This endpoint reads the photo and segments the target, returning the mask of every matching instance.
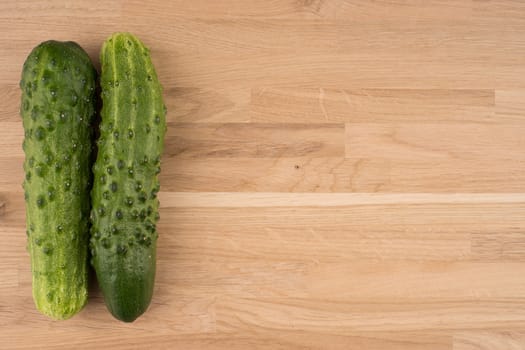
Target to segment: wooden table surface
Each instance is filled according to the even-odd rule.
[[[417,1],[291,0],[68,1],[4,0],[0,2],[0,288],[0,349],[93,349],[430,349],[434,350],[525,349],[525,3],[520,1],[489,1],[423,0]],[[47,39],[78,41],[97,63],[101,42],[114,31],[131,31],[150,47],[165,93],[169,123],[161,177],[158,267],[154,298],[149,310],[133,324],[118,323],[106,310],[101,293],[94,284],[86,309],[68,321],[50,321],[36,311],[32,301],[29,257],[26,251],[25,218],[22,189],[23,131],[18,113],[20,94],[18,86],[22,64],[33,46]]]

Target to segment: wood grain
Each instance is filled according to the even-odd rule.
[[[496,120],[494,110],[495,99],[493,90],[470,90],[408,89],[363,89],[359,90],[298,88],[260,88],[252,91],[251,106],[251,121],[282,123],[282,122],[297,123],[305,122],[312,123],[340,122],[355,123],[447,123],[445,124],[470,122],[479,123],[495,123],[499,124],[504,122],[501,117]],[[500,98],[512,98],[512,94],[503,94]],[[516,118],[509,115],[509,122]]]
[[[7,0],[0,3],[0,66],[0,238],[0,347],[8,349],[89,349],[107,347],[118,349],[385,349],[476,350],[525,348],[525,89],[525,3],[511,0],[472,1],[435,0],[379,1],[335,0],[224,1],[190,0],[164,1],[61,1]],[[32,301],[29,257],[27,253],[23,189],[23,130],[18,112],[20,95],[18,84],[22,64],[32,48],[42,40],[74,40],[85,48],[97,66],[101,42],[114,31],[130,31],[141,37],[150,48],[164,89],[169,126],[162,162],[157,280],[151,308],[133,324],[120,323],[109,316],[94,278],[87,307],[73,319],[62,322],[50,321],[37,312]]]

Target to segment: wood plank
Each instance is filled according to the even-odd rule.
[[[25,217],[24,198],[23,193],[19,192],[20,193],[0,192],[0,217],[2,225],[2,230],[7,230],[14,227],[25,228]]]
[[[257,122],[288,123],[324,123],[328,122],[367,123],[407,123],[411,122],[424,123],[503,123],[515,121],[515,118],[510,118],[500,115],[496,118],[494,114],[494,90],[466,90],[378,89],[367,89],[359,90],[312,88],[257,88],[252,91],[250,107],[251,120]]]
[[[499,167],[494,167],[494,158],[483,157],[480,153],[477,159],[468,159],[469,155],[465,154],[465,159],[443,158],[436,161],[421,156],[415,159],[401,158],[393,160],[382,158],[380,153],[372,153],[370,158],[357,158],[347,159],[330,157],[316,158],[307,157],[270,159],[266,158],[197,158],[193,159],[163,157],[161,176],[162,189],[167,191],[216,192],[396,192],[403,193],[432,192],[443,193],[472,192],[477,193],[522,192],[525,181],[524,163],[520,161],[521,153],[516,148],[517,161],[507,160]],[[367,148],[373,148],[372,143]],[[492,152],[498,153],[496,149]]]
[[[298,35],[280,44],[275,39],[282,25],[278,23],[272,26],[274,35],[269,35],[264,48],[256,45],[267,31],[257,32],[243,40],[240,36],[230,34],[240,32],[234,28],[226,26],[223,34],[216,38],[209,38],[210,34],[199,32],[206,28],[210,32],[216,32],[216,24],[192,24],[197,32],[188,38],[195,46],[186,45],[180,50],[180,35],[165,29],[173,26],[171,18],[168,25],[157,24],[158,31],[152,36],[151,25],[129,23],[129,28],[139,35],[151,48],[164,84],[189,88],[275,86],[281,87],[302,86],[339,89],[343,86],[348,89],[383,88],[440,89],[447,88],[466,89],[525,88],[519,74],[525,72],[525,64],[516,58],[525,48],[516,44],[525,27],[521,23],[503,33],[486,32],[487,24],[479,24],[479,33],[474,33],[464,26],[438,40],[443,45],[429,48],[429,41],[434,44],[437,28],[398,28],[398,24],[385,28],[372,24],[369,29],[350,26],[338,33],[329,27],[316,33],[316,40],[312,40],[303,34],[304,29],[292,27]],[[118,22],[98,29],[89,28],[89,23],[80,21],[75,28],[67,24],[57,24],[52,31],[39,34],[60,39],[65,38],[64,32],[78,33],[78,41],[85,47],[95,60],[102,40],[118,27]],[[38,41],[38,37],[33,41],[22,42],[10,52],[17,60],[0,58],[0,63],[5,64],[5,75],[0,78],[0,83],[9,83],[19,79],[20,66],[29,51]],[[25,23],[24,29],[29,33],[41,28],[42,23]],[[394,38],[407,37],[403,42],[407,47],[398,47]],[[184,29],[192,23],[178,28],[184,37],[193,32]],[[371,33],[390,33],[391,39],[381,35],[376,39]],[[336,41],[324,40],[325,32],[336,37]],[[248,22],[249,28],[258,28],[260,23]],[[317,42],[319,46],[313,50],[308,47]],[[513,48],[514,56],[507,55],[509,48]],[[480,49],[491,54],[479,56]],[[478,36],[480,40],[465,40],[473,36]],[[86,35],[81,29],[89,30],[92,35]],[[185,67],[174,72],[172,67]],[[465,45],[476,45],[466,50]],[[479,42],[485,43],[485,47],[479,47]],[[172,55],[173,50],[177,50],[177,56]]]
[[[362,193],[345,194],[341,193],[263,193],[233,193],[203,192],[199,193],[171,192],[160,192],[159,197],[162,201],[161,208],[231,208],[240,207],[244,208],[291,207],[341,207],[357,205],[401,205],[456,204],[517,204],[525,202],[525,193],[496,193],[492,194],[484,193],[480,194],[470,193],[443,194],[429,193],[402,194]]]
[[[24,180],[24,176],[23,163],[24,159],[23,156],[13,157],[6,157],[2,155],[0,158],[0,192],[23,192],[22,184]]]
[[[76,349],[90,349],[103,343],[113,348],[123,347],[128,348],[140,348],[149,347],[154,343],[156,349],[171,349],[175,347],[190,350],[210,349],[215,350],[230,349],[234,350],[255,349],[289,350],[310,349],[324,349],[328,343],[331,349],[357,350],[365,348],[369,350],[382,350],[386,348],[390,350],[415,350],[423,348],[430,350],[450,350],[452,345],[450,336],[436,334],[423,334],[411,332],[371,332],[367,334],[357,333],[350,335],[342,335],[318,332],[264,330],[228,333],[198,334],[185,335],[177,334],[151,334],[138,330],[118,333],[108,331],[98,335],[96,330],[88,330],[87,336],[75,337],[76,333],[53,333],[57,335],[52,341],[43,343],[40,349],[68,349],[72,346]],[[10,349],[31,349],[33,345],[22,332],[13,332],[8,344],[14,346]]]
[[[525,257],[525,230],[520,226],[509,226],[503,229],[493,230],[489,234],[489,232],[476,231],[472,233],[471,240],[471,253],[472,258],[481,261],[522,261]]]
[[[231,257],[226,260],[222,255],[200,256],[201,263],[192,262],[188,255],[179,259],[173,249],[159,252],[159,262],[164,268],[158,268],[158,287],[168,290],[167,294],[170,298],[213,295],[218,297],[227,296],[234,298],[268,298],[272,297],[293,298],[303,298],[315,304],[314,300],[340,300],[344,303],[388,302],[393,301],[408,303],[417,301],[443,303],[447,301],[455,302],[459,304],[489,296],[491,301],[503,298],[520,298],[525,291],[525,287],[518,277],[525,272],[525,262],[512,263],[428,262],[420,263],[414,262],[404,263],[382,257],[382,262],[365,261],[361,256],[361,261],[347,261],[343,263],[315,262],[272,261],[272,256],[268,254],[268,261],[242,259],[238,261]],[[170,290],[169,285],[179,285],[179,290]],[[175,258],[167,259],[168,255],[175,255]],[[178,268],[181,273],[172,273]],[[21,273],[21,277],[26,277],[26,273]]]
[[[360,25],[302,21],[298,23],[285,23],[287,35],[280,35],[284,22],[268,20],[262,22],[257,20],[208,22],[183,20],[174,22],[171,17],[164,23],[155,16],[156,32],[152,36],[151,25],[132,21],[128,27],[142,37],[156,53],[154,60],[160,59],[159,70],[170,79],[163,82],[186,87],[202,86],[205,82],[217,86],[229,86],[233,83],[239,86],[268,85],[270,80],[288,86],[297,84],[339,89],[342,85],[351,88],[372,88],[383,87],[442,88],[493,88],[501,83],[515,87],[523,86],[515,73],[525,70],[522,62],[514,58],[525,48],[519,45],[519,39],[525,27],[523,23],[515,24],[508,22],[509,28],[504,31],[492,32],[486,22],[452,24],[444,28],[441,24],[396,24],[370,23]],[[87,37],[81,30],[90,24],[81,20],[74,29],[58,22],[46,35],[64,37],[63,30],[77,33],[90,53],[98,52],[99,47],[94,47],[93,35]],[[30,48],[31,42],[18,46],[10,52],[22,62]],[[18,78],[20,67],[13,66],[13,59],[6,62],[6,71],[13,79]],[[103,37],[116,28],[115,23],[96,30],[93,34]],[[39,29],[42,23],[25,23],[23,30],[30,32]],[[184,66],[186,70],[177,70],[176,75],[164,73],[163,68]],[[513,47],[515,55],[505,55],[509,48]],[[203,76],[213,72],[213,77],[203,81]],[[491,67],[495,74],[487,75],[487,67]],[[479,50],[489,53],[480,59]],[[220,64],[224,59],[232,63],[226,66]],[[179,51],[176,57],[170,54],[173,50]],[[193,80],[186,79],[189,73],[193,74]]]
[[[249,106],[251,93],[249,89],[212,89],[180,88],[167,86],[164,91],[165,101],[168,111],[167,117],[169,121],[184,123],[200,122],[207,123],[219,122],[226,123],[232,123],[247,122],[250,120],[249,111]]]
[[[507,204],[503,203],[449,204],[432,204],[428,203],[420,205],[380,205],[370,206],[357,204],[353,206],[331,207],[304,207],[299,210],[294,207],[287,207],[275,206],[263,208],[245,208],[233,206],[229,208],[164,208],[164,214],[170,217],[178,217],[179,223],[192,224],[197,216],[201,219],[200,223],[208,222],[220,225],[229,225],[233,227],[239,225],[272,225],[299,223],[306,227],[313,225],[343,224],[347,222],[368,224],[372,222],[388,226],[401,223],[408,225],[458,224],[483,225],[493,224],[502,221],[507,225],[522,227],[522,211],[525,207],[523,203],[518,204],[514,203]],[[6,219],[13,220],[20,214],[14,210]],[[458,212],[463,212],[459,216]],[[243,221],[239,221],[242,216]]]
[[[416,160],[422,163],[436,163],[442,160],[455,159],[468,161],[486,159],[491,159],[493,166],[505,167],[506,162],[524,162],[521,150],[525,145],[524,129],[519,125],[484,125],[464,123],[459,125],[425,124],[394,125],[346,124],[346,157],[363,159],[385,158],[391,161],[404,160]],[[428,164],[428,169],[433,167]]]
[[[477,234],[487,237],[494,235],[502,239],[498,245],[489,245],[484,238],[477,238],[475,250],[471,248],[473,239],[471,235],[472,228],[468,225],[427,225],[413,226],[398,224],[386,228],[382,225],[357,225],[334,224],[303,226],[299,224],[260,225],[254,224],[239,226],[208,224],[184,224],[160,223],[159,230],[165,237],[161,239],[167,246],[164,254],[174,254],[185,262],[195,256],[216,261],[251,261],[263,259],[273,262],[287,261],[295,263],[300,262],[335,262],[365,260],[375,261],[379,260],[428,261],[460,261],[471,258],[476,258],[480,261],[523,261],[525,250],[521,244],[513,248],[512,243],[523,238],[523,233],[516,233],[511,237],[498,235],[499,231],[508,228],[501,226],[478,229]],[[23,229],[16,229],[17,234],[23,235]],[[169,232],[178,232],[173,237]]]
[[[286,125],[282,124],[277,125],[273,124],[219,123],[207,124],[199,123],[178,123],[169,125],[167,134],[165,155],[169,157],[186,158],[242,158],[246,157],[261,158],[282,158],[308,156],[317,157],[335,157],[344,155],[344,124],[321,124],[313,125],[305,124],[301,125],[295,124]]]
[[[0,272],[0,278],[4,281],[0,285],[0,292],[4,295],[11,295],[16,291],[19,286],[19,276],[18,267],[16,263],[11,262],[4,258],[4,262],[2,264],[2,269]],[[0,305],[0,312],[3,311]],[[1,325],[3,320],[0,320]]]
[[[517,122],[517,123],[522,122],[525,117],[525,90],[497,90],[495,94],[495,99],[496,107],[495,111],[498,120],[513,120]]]
[[[0,98],[4,103],[4,107],[0,112],[0,121],[3,125],[6,122],[16,122],[20,123],[21,118],[19,113],[20,109],[20,97],[21,93],[18,85],[10,84],[8,85],[0,85]]]
[[[278,1],[254,1],[249,4],[241,0],[230,0],[224,1],[219,4],[211,4],[205,0],[190,1],[182,0],[172,3],[166,4],[160,0],[151,1],[151,6],[145,7],[140,1],[132,0],[125,3],[124,14],[129,15],[138,12],[142,13],[146,16],[166,16],[170,14],[175,17],[196,18],[256,18],[261,19],[276,18],[284,20],[297,19],[301,20],[310,19],[336,20],[340,22],[355,22],[360,23],[374,21],[389,21],[405,22],[408,18],[413,22],[424,22],[437,21],[441,23],[454,23],[462,20],[466,21],[488,19],[499,21],[503,18],[516,21],[524,20],[520,15],[524,4],[515,1],[495,2],[485,2],[442,0],[395,2],[365,2],[340,0],[328,1],[296,1],[292,0]]]
[[[338,89],[342,86],[348,89],[379,88],[438,89],[492,89],[496,88],[517,89],[525,89],[525,83],[519,78],[525,74],[525,63],[518,61],[484,59],[479,56],[468,58],[463,57],[452,60],[442,52],[442,57],[433,53],[421,54],[400,54],[396,57],[385,57],[374,53],[369,55],[365,53],[327,54],[313,54],[309,55],[285,54],[248,55],[244,58],[237,53],[220,59],[209,55],[173,56],[166,51],[157,53],[158,60],[165,63],[159,66],[160,75],[166,76],[166,83],[186,87],[222,87],[226,85],[232,86],[317,87]],[[176,76],[170,76],[169,67],[178,65],[186,68]],[[230,63],[225,67],[222,60],[226,60]],[[487,71],[494,71],[488,76]]]
[[[522,349],[525,342],[525,335],[522,331],[516,330],[486,331],[487,330],[478,330],[474,331],[465,331],[454,334],[453,341],[453,350],[478,350],[501,349]]]
[[[475,301],[458,303],[439,302],[415,303],[376,303],[370,304],[360,303],[352,304],[343,300],[333,301],[319,300],[313,301],[305,299],[279,298],[255,299],[222,298],[216,305],[218,318],[218,330],[233,331],[255,328],[266,328],[292,330],[296,329],[313,332],[321,330],[344,335],[351,330],[365,332],[398,330],[411,331],[470,329],[489,327],[496,328],[518,326],[524,323],[525,316],[523,300],[500,301],[479,299]]]
[[[24,132],[21,120],[14,122],[2,122],[2,127],[0,130],[0,147],[3,151],[2,158],[18,158],[23,157],[24,153],[22,147]]]
[[[51,1],[43,3],[39,1],[31,0],[18,0],[16,1],[5,1],[0,4],[0,19],[4,19],[17,20],[31,18],[49,18],[56,19],[65,14],[70,18],[96,18],[117,17],[121,15],[121,0],[108,2],[101,0],[84,0],[76,1],[74,5],[57,1]]]

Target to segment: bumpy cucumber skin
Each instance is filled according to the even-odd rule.
[[[87,259],[89,235],[90,189],[91,175],[92,129],[91,123],[95,114],[95,94],[96,72],[87,54],[74,42],[46,41],[33,49],[24,64],[20,86],[22,90],[21,111],[25,133],[23,146],[25,154],[24,168],[26,176],[24,182],[28,244],[31,260],[33,298],[37,308],[44,314],[54,319],[68,319],[82,309],[87,300]]]
[[[156,267],[156,251],[158,211],[159,203],[156,195],[159,190],[160,157],[162,153],[166,128],[166,110],[162,97],[162,90],[149,55],[149,50],[134,36],[128,33],[116,33],[104,42],[100,56],[101,66],[102,110],[97,159],[93,168],[94,182],[92,193],[92,209],[91,250],[93,266],[108,309],[117,319],[131,323],[146,310],[152,298]]]

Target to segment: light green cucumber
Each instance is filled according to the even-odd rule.
[[[80,46],[73,42],[46,41],[35,47],[24,63],[20,86],[22,90],[21,111],[25,133],[23,146],[25,154],[25,178],[24,182],[28,244],[31,261],[33,298],[37,308],[44,314],[55,319],[67,319],[82,309],[87,300],[87,260],[89,233],[89,225],[92,139],[92,122],[95,112],[95,90],[96,72],[88,56]]]
[[[159,187],[160,159],[163,149],[164,136],[166,131],[165,108],[162,97],[161,87],[151,60],[149,51],[139,39],[128,33],[116,33],[104,42],[100,56],[101,66],[102,110],[97,159],[93,168],[94,182],[92,193],[92,218],[91,241],[92,263],[108,309],[119,320],[132,322],[146,310],[152,298],[156,267],[156,253],[158,209],[159,205],[157,194]]]

